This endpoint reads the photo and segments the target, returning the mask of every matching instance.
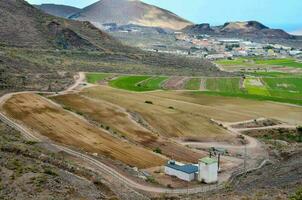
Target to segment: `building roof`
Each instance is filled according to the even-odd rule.
[[[175,170],[180,171],[185,173],[190,174],[198,172],[198,167],[191,164],[185,165],[180,165],[173,163],[169,163],[165,166],[171,168]]]
[[[211,164],[219,162],[216,160],[216,159],[208,157],[206,157],[201,159],[200,160],[200,161],[206,164]]]

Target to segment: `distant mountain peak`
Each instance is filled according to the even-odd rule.
[[[123,25],[132,24],[144,26],[166,28],[170,29],[179,30],[189,25],[192,25],[192,23],[182,18],[171,12],[161,8],[147,4],[138,0],[101,0],[83,9],[78,13],[72,16],[70,18],[83,21],[89,21],[99,27],[103,24],[110,23],[115,23],[119,25]]]
[[[228,22],[223,25],[222,30],[223,31],[228,31],[226,32],[234,31],[238,31],[251,32],[266,29],[270,29],[261,23],[256,21],[246,21],[240,22],[240,21],[238,22]]]
[[[295,39],[295,37],[280,29],[271,29],[259,22],[255,21],[238,21],[236,22],[228,22],[221,26],[212,27],[207,24],[202,24],[189,26],[183,29],[182,31],[189,34],[207,34],[216,36],[220,37],[241,38],[255,40],[273,40],[286,39],[284,40],[291,39]]]

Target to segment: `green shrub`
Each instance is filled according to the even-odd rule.
[[[58,174],[51,169],[47,167],[44,169],[44,174],[45,174],[53,176],[58,176]]]
[[[145,101],[146,104],[153,104],[153,102],[151,101]]]
[[[158,147],[152,151],[156,152],[154,153],[162,154],[162,150]]]
[[[302,200],[302,187],[298,189],[294,195],[290,197],[290,200]]]

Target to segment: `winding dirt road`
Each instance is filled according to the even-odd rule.
[[[224,183],[220,183],[216,185],[204,186],[200,186],[192,188],[178,189],[172,189],[161,187],[157,187],[143,184],[136,182],[101,162],[88,155],[81,153],[63,146],[57,144],[51,143],[51,145],[64,152],[81,159],[86,162],[92,165],[98,173],[103,173],[111,176],[130,188],[140,191],[148,192],[153,193],[176,194],[193,194],[211,191],[213,190],[220,189],[224,187]],[[34,141],[43,142],[40,138],[36,136],[36,133],[33,133],[32,130],[28,129],[7,116],[1,110],[0,115],[0,120],[12,127],[21,132],[26,139]],[[64,94],[76,90],[85,80],[85,73],[81,72],[78,76],[77,79],[73,85],[64,91],[63,91],[58,94]],[[37,93],[39,92],[27,91],[22,92],[12,93],[0,97],[0,106],[2,106],[8,99],[14,95],[22,93]],[[258,148],[259,143],[256,139],[246,136],[249,144],[248,147],[251,148]],[[198,145],[205,147],[211,147],[218,143],[199,143]],[[234,131],[232,132],[237,135],[236,130],[232,130],[230,126],[228,126],[229,130]],[[53,93],[46,93],[44,94],[55,94]]]

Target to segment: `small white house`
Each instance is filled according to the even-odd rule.
[[[167,165],[165,167],[165,174],[172,176],[174,176],[182,180],[190,182],[191,181],[195,180],[195,175],[198,171],[198,166],[197,166],[190,164],[184,165],[180,163],[176,163],[175,161],[169,161]]]
[[[214,183],[218,181],[218,162],[216,159],[208,157],[206,157],[199,160],[199,166],[198,181],[208,183]]]

